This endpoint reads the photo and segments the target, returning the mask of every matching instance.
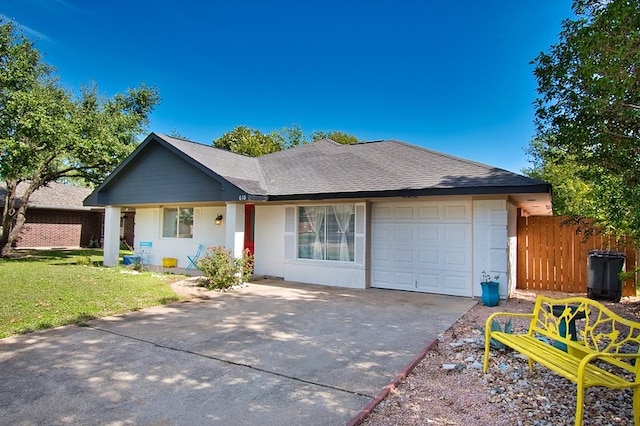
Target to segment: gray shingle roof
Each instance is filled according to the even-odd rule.
[[[257,158],[237,154],[224,150],[182,139],[156,134],[165,141],[206,168],[212,171],[226,180],[250,194],[262,195],[266,195],[267,190]]]
[[[341,145],[332,141],[322,140],[309,145],[261,157],[260,161],[271,195],[397,191],[412,190],[463,188],[507,187],[538,185],[543,183],[518,174],[396,141],[384,141],[345,145]]]
[[[40,208],[66,210],[90,210],[90,208],[83,206],[83,201],[92,191],[92,189],[84,187],[52,182],[46,186],[40,188],[33,193],[29,199],[28,203],[28,207],[33,208]],[[6,184],[0,183],[0,202],[4,203],[6,192]],[[26,189],[26,183],[21,183],[16,190],[17,194],[22,195]]]
[[[274,199],[317,194],[349,195],[420,191],[424,194],[481,193],[487,194],[531,190],[535,192],[548,192],[548,184],[512,172],[393,140],[344,145],[328,140],[322,140],[309,144],[256,158],[244,156],[196,143],[163,135],[157,135],[168,143],[203,166],[227,180],[249,194],[267,196]]]

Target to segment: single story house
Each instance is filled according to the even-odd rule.
[[[397,141],[381,141],[344,145],[324,140],[255,158],[240,155],[183,139],[151,133],[137,148],[83,203],[87,206],[105,206],[105,265],[118,264],[117,240],[120,214],[123,209],[136,209],[136,242],[152,242],[151,264],[160,265],[164,257],[177,258],[179,268],[188,266],[187,256],[193,255],[199,246],[225,246],[238,257],[246,247],[255,255],[255,274],[282,278],[298,282],[355,288],[385,288],[471,297],[480,295],[482,272],[499,276],[501,296],[505,296],[516,285],[516,215],[548,215],[552,214],[550,185],[518,174]]]
[[[84,247],[89,247],[92,236],[98,240],[102,239],[104,208],[87,207],[83,205],[84,199],[92,192],[92,188],[52,182],[36,191],[29,197],[25,223],[18,238],[13,245],[16,248]],[[121,237],[132,245],[133,235],[134,211],[123,211],[121,222]],[[0,183],[0,213],[3,208],[6,195],[6,185]],[[17,193],[22,195],[27,185],[22,182],[17,189]],[[17,203],[21,203],[22,199],[18,196]]]

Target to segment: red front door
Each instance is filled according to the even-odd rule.
[[[255,204],[245,204],[245,217],[244,240],[244,249],[248,249],[252,256],[254,253],[254,235],[255,213]]]

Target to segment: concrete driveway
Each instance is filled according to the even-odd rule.
[[[130,314],[90,321],[86,327],[70,326],[0,340],[0,424],[13,425],[47,424],[172,425],[214,424],[259,424],[263,425],[344,424],[357,414],[428,344],[476,303],[471,299],[375,289],[350,290],[267,280],[261,280],[245,288],[225,293],[209,293],[211,298],[146,309]]]

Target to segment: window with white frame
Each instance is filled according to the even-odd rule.
[[[355,219],[354,214],[355,208],[354,204],[335,204],[337,205],[304,206],[298,207],[298,258],[305,259],[341,261],[354,262],[354,226]]]
[[[194,212],[193,208],[167,207],[163,209],[163,221],[162,236],[169,238],[193,238],[193,230]]]

